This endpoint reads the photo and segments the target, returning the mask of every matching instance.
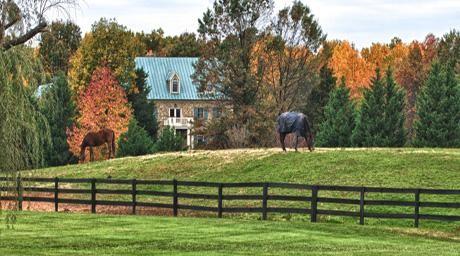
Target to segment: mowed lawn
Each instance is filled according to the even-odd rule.
[[[460,238],[450,233],[404,228],[350,225],[346,224],[268,221],[223,219],[157,217],[139,216],[118,216],[63,213],[45,213],[23,212],[18,214],[18,220],[13,229],[7,229],[5,225],[0,226],[0,255],[170,255],[338,255],[457,255],[460,251]]]

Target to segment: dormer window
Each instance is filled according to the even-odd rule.
[[[175,94],[181,93],[180,92],[180,80],[176,73],[174,74],[172,78],[170,80],[170,93]]]

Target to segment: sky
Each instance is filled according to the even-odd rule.
[[[386,43],[396,36],[407,42],[414,40],[423,40],[427,34],[431,32],[437,36],[441,36],[453,29],[460,30],[460,0],[301,0],[308,5],[329,39],[347,39],[353,43],[359,48],[370,46],[372,42],[379,42]],[[213,0],[85,0],[78,9],[70,13],[70,19],[79,25],[84,33],[90,31],[91,25],[102,17],[113,18],[133,31],[143,31],[148,32],[161,27],[167,35],[177,35],[184,32],[196,32],[198,25],[198,20],[206,9],[212,7]],[[291,0],[275,0],[275,6],[277,10],[290,5]]]

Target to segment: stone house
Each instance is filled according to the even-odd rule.
[[[219,101],[213,99],[202,93],[198,92],[196,84],[193,83],[191,76],[194,72],[193,64],[198,61],[198,58],[184,57],[137,57],[135,60],[136,68],[141,68],[148,74],[147,83],[150,89],[149,99],[154,101],[156,108],[156,115],[160,131],[167,126],[174,128],[176,132],[182,135],[186,142],[188,147],[192,148],[199,143],[204,143],[205,138],[200,135],[193,135],[192,130],[194,122],[198,120],[207,120],[220,115]]]

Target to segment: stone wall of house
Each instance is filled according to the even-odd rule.
[[[213,108],[219,106],[219,102],[215,101],[192,101],[162,100],[156,100],[155,103],[157,114],[157,121],[158,119],[160,130],[164,125],[164,120],[169,119],[170,108],[181,108],[181,118],[194,118],[194,108],[208,108],[208,119],[211,119],[213,116]]]

